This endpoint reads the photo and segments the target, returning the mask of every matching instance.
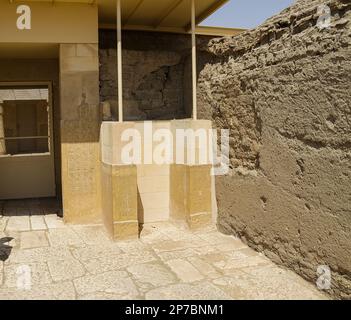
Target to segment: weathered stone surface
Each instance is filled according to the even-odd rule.
[[[100,244],[101,243],[96,243],[95,245],[91,245],[88,247],[77,248],[73,250],[72,251],[73,255],[78,259],[84,261],[94,259],[107,257],[114,257],[119,255],[122,253],[120,249],[117,244],[114,244],[110,242],[109,244],[104,243]]]
[[[191,256],[193,257],[189,257],[188,260],[200,273],[209,278],[215,278],[220,276],[220,275],[212,265],[206,262],[202,259],[201,258],[196,256]]]
[[[29,216],[11,216],[8,221],[6,229],[9,231],[29,231],[30,229],[30,227]]]
[[[23,250],[14,249],[11,254],[7,262],[10,263],[26,264],[34,262],[38,262],[54,260],[64,260],[72,258],[72,256],[68,248],[58,247],[42,247],[44,248],[39,248]]]
[[[97,44],[76,44],[76,50],[72,50],[72,44],[60,44],[60,83],[61,123],[60,128],[61,132],[62,180],[62,186],[64,218],[66,223],[97,223],[101,221],[101,189],[99,139],[100,120],[99,103],[99,67],[98,48]],[[75,56],[71,55],[75,52]]]
[[[333,285],[329,293],[335,297],[351,298],[351,212],[350,208],[351,198],[350,186],[351,176],[351,128],[350,124],[351,108],[350,90],[351,78],[351,24],[351,3],[344,0],[300,0],[256,29],[231,37],[213,40],[207,49],[213,54],[213,60],[201,71],[199,79],[199,109],[202,117],[213,120],[217,128],[231,129],[230,147],[232,176],[217,177],[216,185],[219,208],[218,224],[222,232],[239,236],[246,242],[275,261],[288,267],[314,283],[317,279],[317,268],[321,265],[328,265],[332,271]],[[317,27],[318,18],[317,9],[320,4],[329,5],[332,14],[330,27],[322,30]]]
[[[19,290],[16,288],[10,288],[0,287],[0,300],[72,300],[76,298],[76,295],[73,284],[70,282],[59,282],[61,283],[50,284],[38,286],[33,287],[31,290]]]
[[[112,272],[105,273],[98,275],[88,276],[74,280],[74,284],[76,288],[78,295],[83,295],[90,294],[96,292],[104,292],[108,293],[117,294],[122,298],[127,299],[137,299],[139,294],[137,289],[132,281],[128,276],[126,272],[122,271],[114,271]]]
[[[4,287],[11,288],[16,288],[22,284],[21,279],[25,276],[25,272],[29,271],[28,272],[31,287],[33,288],[37,286],[44,285],[52,283],[52,280],[48,268],[47,264],[42,262],[31,263],[11,264],[4,267]]]
[[[48,247],[49,245],[46,235],[46,231],[30,231],[28,232],[22,232],[21,234],[20,245],[21,249],[28,249],[44,247]]]
[[[102,258],[96,259],[87,260],[82,262],[87,270],[91,273],[98,274],[102,272],[106,272],[114,270],[118,270],[123,269],[133,264],[144,263],[151,262],[155,260],[155,258],[150,252],[146,251],[142,254],[121,254],[117,256],[106,256]]]
[[[131,266],[127,268],[127,271],[132,274],[134,279],[141,283],[146,283],[151,285],[157,287],[168,285],[176,282],[177,280],[173,273],[170,272],[167,268],[160,264],[150,263],[146,264],[140,264]]]
[[[48,236],[50,243],[52,247],[58,247],[67,246],[78,247],[83,246],[85,245],[80,236],[72,230],[70,229],[52,229],[48,232]]]
[[[262,298],[300,298],[325,299],[324,294],[292,272],[278,267],[243,244],[239,245],[237,239],[222,235],[212,227],[204,231],[193,232],[183,224],[167,222],[145,225],[148,241],[135,240],[116,243],[103,238],[99,241],[99,231],[103,226],[72,226],[66,225],[62,228],[38,232],[41,233],[53,231],[56,235],[55,246],[38,248],[30,249],[21,248],[19,239],[25,239],[27,233],[35,233],[39,231],[6,231],[0,234],[0,254],[9,246],[14,247],[5,255],[0,255],[0,299],[89,299],[192,299],[205,299]],[[161,246],[157,241],[161,235],[170,234],[165,246]],[[76,237],[71,238],[73,234],[81,235],[82,242],[76,247]],[[234,294],[237,287],[241,288],[242,295],[238,296]],[[57,246],[62,237],[67,237],[67,241],[62,241],[61,246]],[[289,290],[285,291],[285,281]],[[180,237],[187,240],[179,242]],[[12,237],[16,239],[6,243]],[[219,251],[219,246],[226,247]],[[90,243],[89,236],[94,240]],[[264,258],[264,265],[260,263]]]
[[[0,216],[0,232],[3,232],[5,229],[8,219],[7,217]]]
[[[55,282],[69,280],[73,280],[73,279],[81,277],[85,275],[86,271],[83,266],[78,260],[73,259],[70,259],[66,260],[48,261],[48,266],[52,277]]]
[[[196,255],[196,253],[194,249],[192,248],[188,248],[188,249],[172,251],[161,252],[157,252],[157,255],[162,259],[160,260],[165,261],[177,259],[181,259],[189,257]]]
[[[166,241],[164,240],[160,243],[158,243],[153,246],[153,248],[157,254],[158,253],[168,251],[175,251],[188,249],[192,247],[196,247],[196,245],[194,242],[193,244],[188,242],[182,241],[172,241],[170,240]]]
[[[231,297],[217,287],[207,282],[195,285],[185,284],[179,284],[171,285],[167,287],[160,288],[149,291],[146,295],[146,300],[198,300],[231,300]]]
[[[3,265],[4,265],[3,261],[0,261],[0,287],[2,285],[3,279]]]
[[[39,216],[33,215],[35,216],[31,216],[30,219],[31,229],[35,231],[36,230],[46,230],[47,228],[46,224],[43,216]]]
[[[178,277],[178,278],[184,282],[195,282],[203,279],[204,278],[201,274],[192,264],[185,260],[181,259],[173,259],[175,260],[170,260],[166,262],[167,264]]]
[[[307,300],[326,299],[326,297],[313,293],[306,288],[295,282],[286,281],[286,277],[272,277],[270,274],[268,277],[260,278],[258,282],[246,274],[242,273],[231,277],[225,277],[213,280],[213,283],[220,288],[226,293],[236,300]]]
[[[78,236],[84,243],[88,245],[104,244],[110,244],[110,241],[108,237],[105,229],[101,226],[75,226],[71,228],[76,232]]]
[[[64,227],[64,223],[63,223],[62,219],[60,219],[57,215],[53,214],[51,215],[45,215],[44,219],[46,224],[49,229],[55,229],[62,228]]]

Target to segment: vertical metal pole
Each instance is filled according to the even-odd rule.
[[[192,47],[192,82],[193,104],[193,119],[197,121],[197,66],[196,45],[196,19],[195,4],[195,0],[191,0],[191,25]]]
[[[0,155],[5,155],[6,153],[6,146],[5,139],[4,126],[4,109],[1,103],[0,104]]]
[[[117,0],[117,72],[118,94],[118,106],[119,118],[119,122],[123,122],[123,85],[122,80],[123,82],[122,73],[122,33],[121,28],[122,30],[121,15],[121,0]]]

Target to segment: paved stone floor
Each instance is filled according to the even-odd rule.
[[[308,283],[292,272],[278,267],[266,258],[250,249],[238,239],[220,234],[213,226],[197,232],[190,232],[185,226],[172,223],[161,223],[144,226],[140,240],[127,241],[114,243],[108,239],[102,226],[97,225],[85,226],[66,226],[58,216],[52,212],[59,209],[51,203],[39,207],[34,203],[12,203],[0,203],[3,216],[0,215],[0,299],[208,299],[212,300],[223,299],[327,299],[313,285]],[[28,283],[28,273],[31,279]]]

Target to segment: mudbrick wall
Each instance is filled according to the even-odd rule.
[[[124,114],[125,120],[167,120],[187,118],[191,116],[192,105],[191,98],[191,39],[189,35],[182,35],[161,33],[125,31],[123,35],[123,76]],[[113,110],[113,117],[117,118],[116,55],[116,31],[100,30],[99,46],[100,64],[100,97],[101,101],[109,102]],[[198,40],[198,68],[200,72],[203,68],[204,64],[208,59],[209,54],[206,49],[209,41],[214,37],[200,36]]]
[[[199,96],[201,117],[212,120],[217,128],[230,129],[231,175],[216,178],[216,183],[219,211],[218,222],[220,230],[225,233],[238,235],[254,248],[264,253],[276,262],[286,266],[311,281],[316,282],[318,265],[328,265],[332,272],[332,286],[328,293],[337,298],[351,298],[351,4],[350,0],[298,0],[292,6],[255,29],[236,36],[212,40],[208,48],[212,55],[211,62],[201,71],[199,79]],[[317,7],[321,4],[327,4],[331,10],[331,26],[321,31],[316,25],[320,20]]]

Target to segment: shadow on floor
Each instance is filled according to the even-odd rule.
[[[5,262],[9,257],[11,253],[12,249],[12,247],[6,244],[13,240],[14,239],[10,237],[0,238],[0,261]]]
[[[0,202],[0,215],[11,217],[9,216],[21,216],[46,215],[55,214],[62,217],[62,200],[55,198],[40,198],[42,199],[5,200]]]

